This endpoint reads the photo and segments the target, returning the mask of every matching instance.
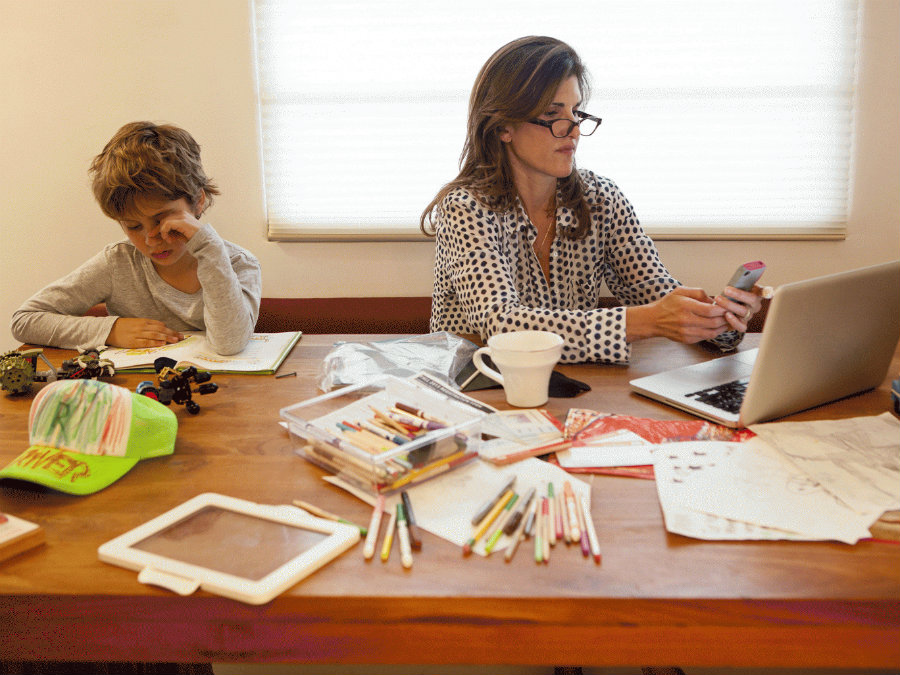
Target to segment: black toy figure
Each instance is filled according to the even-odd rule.
[[[166,357],[159,357],[154,362],[154,367],[158,375],[159,387],[155,387],[151,381],[142,381],[136,388],[137,393],[153,398],[168,406],[172,403],[183,404],[190,414],[195,415],[200,411],[200,406],[192,398],[193,392],[203,395],[215,393],[218,389],[217,384],[208,381],[212,378],[210,372],[198,371],[193,365],[176,369],[176,361]],[[192,389],[192,383],[197,384],[196,388]]]

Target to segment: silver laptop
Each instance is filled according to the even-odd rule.
[[[884,379],[900,335],[900,259],[886,263],[784,285],[777,289],[769,308],[759,348],[741,351],[706,362],[632,380],[630,384],[634,391],[727,426],[738,428],[784,416],[878,386]]]

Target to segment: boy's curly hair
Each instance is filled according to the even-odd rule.
[[[140,120],[122,126],[92,162],[89,171],[92,178],[92,190],[103,212],[112,219],[121,220],[133,212],[135,197],[150,196],[173,201],[184,197],[191,206],[197,206],[202,195],[206,196],[204,210],[212,203],[213,195],[219,195],[218,187],[205,175],[200,158],[200,146],[188,132],[173,125],[160,125]]]

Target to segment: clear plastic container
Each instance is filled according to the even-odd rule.
[[[412,484],[432,478],[476,458],[481,440],[481,421],[483,414],[412,381],[387,375],[360,384],[344,388],[282,409],[280,413],[297,445],[297,453],[354,486],[374,494],[394,492]]]

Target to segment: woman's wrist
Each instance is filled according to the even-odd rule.
[[[627,307],[625,311],[625,328],[626,342],[630,343],[635,341],[656,336],[656,328],[654,315],[654,311],[652,305],[643,305]]]

